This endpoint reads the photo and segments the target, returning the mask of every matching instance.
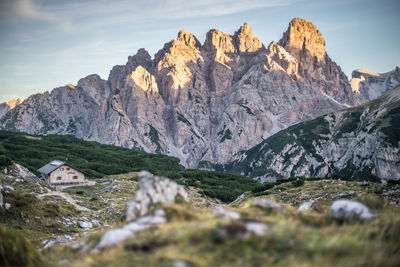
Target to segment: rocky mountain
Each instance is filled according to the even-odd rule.
[[[392,71],[380,74],[371,72],[363,69],[358,69],[352,72],[352,78],[350,82],[353,92],[362,96],[368,100],[373,100],[377,98],[387,91],[394,88],[400,84],[400,66],[396,66],[396,68]]]
[[[246,22],[233,36],[214,29],[209,31],[203,44],[191,33],[181,29],[176,39],[168,43],[152,58],[146,50],[140,49],[135,56],[129,56],[127,64],[112,67],[108,80],[103,80],[97,75],[90,75],[80,80],[76,86],[70,85],[57,88],[49,92],[33,95],[0,118],[0,129],[23,131],[32,134],[70,134],[83,139],[176,156],[187,167],[207,166],[211,163],[226,163],[239,151],[248,149],[277,132],[293,124],[336,110],[363,102],[362,96],[353,93],[346,76],[326,53],[324,40],[321,33],[310,21],[296,18],[290,22],[289,27],[279,42],[271,42],[266,48]]]
[[[268,181],[273,181],[279,178],[299,176],[331,177],[336,175],[340,177],[364,180],[400,180],[400,174],[400,117],[400,85],[386,93],[381,97],[365,104],[338,111],[307,121],[292,126],[270,137],[261,143],[247,151],[243,151],[237,154],[234,161],[220,168],[233,172],[238,172],[252,177],[263,182]]]
[[[19,99],[15,99],[8,102],[0,103],[0,118],[2,117],[9,111],[19,104],[22,103],[22,99],[18,98]]]

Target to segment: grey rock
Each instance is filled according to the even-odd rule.
[[[369,220],[373,217],[373,215],[369,209],[368,207],[367,207],[363,204],[357,201],[349,200],[345,199],[342,199],[334,201],[330,208],[330,213],[332,217],[339,219],[350,219]]]
[[[7,174],[14,177],[14,180],[17,182],[22,182],[23,180],[17,178],[37,178],[36,175],[31,172],[26,168],[16,163],[13,163],[13,164],[7,167],[3,170],[3,173]]]
[[[100,241],[96,247],[96,249],[101,250],[108,247],[114,246],[134,236],[135,233],[142,231],[152,226],[161,225],[159,224],[164,224],[168,221],[165,216],[165,211],[161,209],[155,210],[153,215],[144,216],[135,221],[127,223],[123,227],[114,229],[108,231],[101,237]]]
[[[93,224],[91,222],[85,221],[78,221],[78,223],[79,227],[80,227],[84,229],[89,229],[93,228]]]
[[[265,234],[267,232],[268,228],[264,223],[258,222],[246,222],[245,225],[246,231],[253,234],[258,235],[260,236]]]
[[[252,148],[250,155],[248,151],[241,151],[234,156],[235,160],[225,165],[225,171],[240,170],[247,170],[242,173],[262,182],[268,181],[271,177],[275,179],[286,178],[298,176],[328,178],[337,173],[347,173],[350,178],[369,176],[375,176],[383,180],[400,180],[400,140],[398,136],[382,127],[382,121],[396,120],[398,113],[397,107],[400,103],[400,85],[373,101],[355,107],[334,112],[283,130]],[[286,140],[278,142],[276,140]]]
[[[311,200],[307,201],[303,203],[299,206],[298,211],[302,212],[309,211],[312,207],[315,202],[315,200]]]
[[[371,72],[363,69],[358,69],[352,72],[352,78],[350,82],[353,92],[362,96],[367,100],[373,100],[379,97],[388,91],[400,85],[400,66],[396,66],[394,70],[384,73],[380,74]]]
[[[176,197],[180,196],[187,201],[188,195],[183,186],[179,185],[175,182],[169,179],[155,176],[150,173],[142,170],[139,174],[139,183],[138,188],[135,195],[133,199],[128,202],[127,206],[127,221],[131,221],[136,219],[141,216],[146,215],[153,205],[157,203],[164,204],[170,204],[175,203]]]
[[[265,198],[257,198],[252,202],[252,206],[260,207],[265,208],[273,209],[274,210],[280,211],[282,210],[282,206],[280,204]]]
[[[188,267],[192,265],[190,265],[186,262],[181,260],[175,260],[175,262],[174,260],[172,264],[173,266],[174,267]]]
[[[240,219],[240,214],[238,212],[226,210],[219,206],[215,208],[214,213],[213,213],[215,217],[225,218],[233,220],[237,220]]]

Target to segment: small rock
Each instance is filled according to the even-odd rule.
[[[298,211],[303,212],[307,211],[311,209],[313,204],[315,203],[315,200],[310,200],[308,201],[303,203],[299,206]]]
[[[7,189],[7,192],[10,192],[10,191],[15,191],[15,189],[11,186],[10,185],[5,185],[3,188],[4,191],[6,191],[6,190],[4,190],[4,189]]]
[[[265,208],[269,208],[275,210],[281,211],[282,210],[282,206],[280,204],[265,198],[258,198],[253,201],[252,206],[256,206]]]
[[[9,203],[5,203],[5,208],[7,211],[10,207],[11,209],[11,204]]]
[[[369,220],[374,216],[371,212],[368,207],[367,207],[363,204],[357,201],[349,200],[345,199],[342,199],[334,201],[330,208],[330,212],[332,217],[339,219],[352,219]]]
[[[190,266],[187,262],[180,260],[176,260],[172,263],[173,267],[188,267]]]
[[[246,222],[245,225],[246,231],[260,236],[265,234],[267,232],[268,228],[264,223],[258,222]]]
[[[165,216],[165,211],[161,209],[155,210],[153,215],[145,216],[140,218],[136,221],[129,223],[120,228],[110,230],[105,233],[102,237],[99,243],[96,247],[98,249],[104,249],[104,248],[116,245],[131,237],[136,233],[144,230],[152,226],[166,223],[167,221]]]
[[[227,218],[232,220],[236,220],[240,219],[240,214],[234,211],[230,211],[226,210],[221,207],[216,207],[216,209],[214,211],[214,216],[223,218]]]
[[[91,229],[93,226],[94,225],[90,222],[86,221],[78,221],[78,225],[82,228],[87,229]]]

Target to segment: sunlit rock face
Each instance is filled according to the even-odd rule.
[[[353,92],[362,96],[368,100],[373,100],[377,98],[387,91],[394,88],[400,84],[400,66],[396,66],[396,68],[392,71],[380,74],[371,72],[363,69],[357,69],[352,72],[352,78],[350,82]]]
[[[0,118],[2,117],[8,112],[16,106],[22,103],[22,99],[18,98],[19,99],[15,99],[8,102],[2,103],[0,103]]]
[[[289,26],[279,43],[284,49],[297,59],[298,63],[298,73],[304,82],[311,84],[314,88],[318,88],[322,92],[333,98],[339,102],[349,105],[353,105],[361,103],[365,101],[362,97],[358,97],[353,95],[347,76],[343,73],[341,69],[327,54],[325,48],[325,42],[320,31],[309,21],[304,19],[296,18],[289,23]]]
[[[223,163],[229,161],[237,151],[248,149],[275,133],[295,123],[338,109],[361,102],[362,97],[352,92],[347,78],[341,70],[325,53],[325,42],[321,34],[311,22],[300,19],[294,19],[280,41],[264,46],[246,22],[232,35],[213,29],[209,31],[203,44],[191,33],[181,29],[176,39],[167,43],[155,55],[153,59],[145,49],[141,49],[134,55],[129,57],[126,64],[113,67],[107,80],[103,80],[97,75],[91,75],[79,81],[74,89],[67,86],[54,89],[51,93],[33,95],[4,115],[0,121],[0,128],[23,131],[33,134],[71,134],[84,139],[176,156],[181,159],[181,163],[188,167],[207,167],[209,163]]]

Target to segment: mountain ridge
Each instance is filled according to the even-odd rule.
[[[23,131],[32,134],[71,134],[79,138],[176,156],[185,167],[197,167],[200,162],[226,163],[239,151],[250,148],[278,131],[298,122],[335,110],[363,102],[362,96],[352,93],[347,77],[326,53],[322,35],[312,23],[303,19],[293,19],[280,42],[272,42],[266,47],[254,34],[250,26],[246,22],[232,35],[213,29],[208,32],[203,46],[194,35],[184,30],[179,31],[177,39],[169,42],[152,57],[145,49],[139,49],[136,55],[129,56],[126,64],[113,66],[107,81],[93,74],[79,80],[76,88],[60,87],[45,93],[30,96],[15,108],[8,111],[0,120],[0,129]],[[303,45],[297,41],[303,38]]]
[[[397,133],[400,129],[398,124],[400,112],[400,85],[378,98],[361,105],[330,113],[292,126],[274,135],[247,151],[242,151],[235,155],[236,160],[224,166],[215,166],[219,170],[237,172],[254,178],[262,182],[266,182],[296,176],[313,176],[321,178],[337,176],[349,179],[383,181],[400,179],[400,140]]]

